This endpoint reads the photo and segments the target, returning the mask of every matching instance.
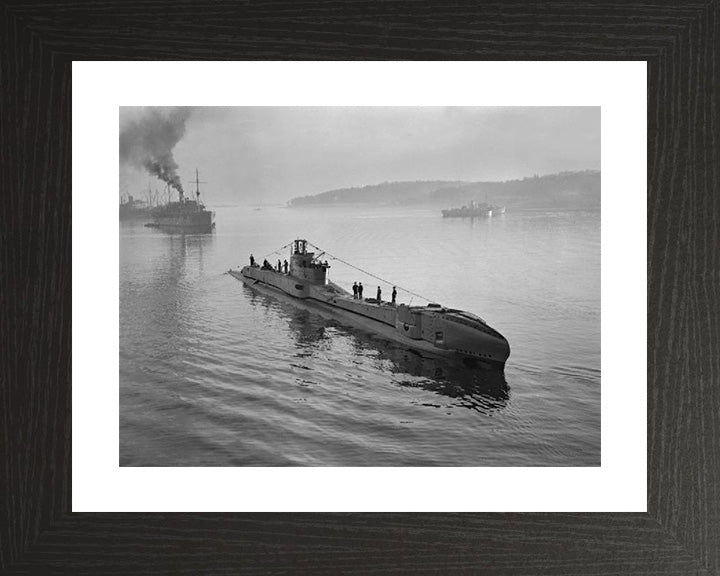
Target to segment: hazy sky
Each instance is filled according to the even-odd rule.
[[[200,171],[204,199],[207,205],[284,202],[293,197],[323,192],[331,189],[399,180],[503,180],[570,170],[600,169],[600,107],[463,108],[453,107],[255,107],[215,108],[194,108],[187,121],[185,135],[174,148],[174,156],[184,185],[193,178],[196,166]],[[143,172],[121,164],[120,178],[129,193],[142,196],[150,181],[153,188],[163,186],[159,181]],[[120,108],[121,124],[141,115],[142,110]]]

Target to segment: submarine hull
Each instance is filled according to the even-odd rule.
[[[373,299],[355,299],[346,291],[332,283],[317,285],[292,275],[253,266],[246,266],[239,270],[230,270],[229,274],[252,288],[265,293],[273,294],[326,317],[380,336],[427,355],[471,359],[495,367],[503,367],[510,353],[509,345],[506,339],[476,316],[457,310],[452,310],[438,306],[418,307],[380,303]]]

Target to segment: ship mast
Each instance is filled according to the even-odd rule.
[[[199,178],[199,173],[197,167],[196,170],[196,197],[197,203],[199,206],[201,205],[199,184],[202,183],[206,183],[208,182],[200,181]]]

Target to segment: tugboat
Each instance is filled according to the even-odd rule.
[[[178,187],[179,202],[172,202],[156,207],[153,211],[154,222],[146,224],[147,227],[161,228],[172,231],[189,232],[210,232],[215,225],[214,220],[214,212],[207,210],[200,199],[199,174],[196,168],[196,200],[190,200],[186,198],[181,187]]]
[[[261,266],[252,259],[250,265],[228,271],[230,275],[257,290],[273,293],[310,307],[324,315],[352,326],[367,330],[404,345],[411,349],[437,356],[454,356],[502,368],[510,354],[509,344],[502,334],[492,328],[481,318],[471,313],[430,303],[425,306],[412,306],[383,301],[379,299],[358,297],[327,279],[327,272],[331,265],[321,257],[326,256],[348,264],[324,251],[317,253],[308,251],[308,245],[321,251],[304,239],[297,239],[286,246],[291,246],[289,271],[284,267],[275,268],[266,261]]]

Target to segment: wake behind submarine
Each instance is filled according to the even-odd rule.
[[[476,360],[502,368],[510,354],[510,347],[504,336],[490,326],[480,317],[471,313],[431,303],[426,306],[412,306],[382,301],[372,298],[359,298],[336,284],[327,280],[328,262],[320,260],[323,255],[351,265],[311,244],[306,239],[297,239],[280,249],[291,247],[289,270],[278,263],[277,269],[266,263],[261,267],[251,259],[250,265],[228,271],[230,275],[255,289],[288,297],[292,301],[312,308],[345,324],[367,330],[404,345],[413,350],[434,355]],[[308,245],[321,252],[308,252]]]

